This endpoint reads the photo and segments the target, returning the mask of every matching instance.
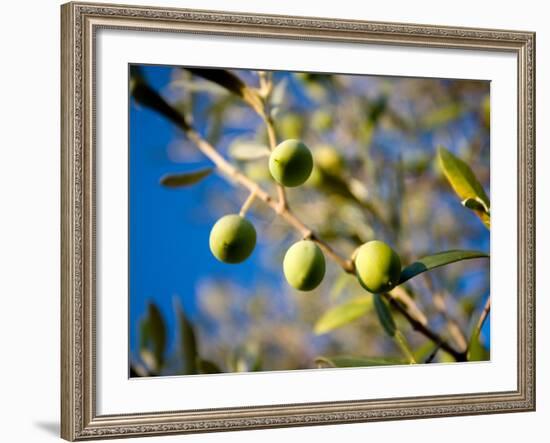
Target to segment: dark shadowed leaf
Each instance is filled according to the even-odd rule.
[[[339,356],[332,357],[317,357],[315,362],[319,368],[334,368],[357,367],[382,366],[405,364],[408,363],[399,359],[372,357]]]
[[[489,254],[479,251],[457,250],[451,250],[424,257],[416,261],[402,270],[399,285],[414,277],[422,273],[441,266],[464,260],[480,258],[489,258]]]
[[[197,370],[199,374],[214,374],[223,373],[223,371],[214,362],[197,357],[196,360],[196,364]]]
[[[181,351],[184,362],[184,374],[197,374],[197,362],[198,354],[195,333],[191,323],[184,312],[182,307],[178,306],[178,313],[180,336],[180,341]]]
[[[358,296],[343,304],[328,310],[316,323],[314,327],[314,331],[317,335],[326,333],[343,326],[354,321],[372,310],[373,300],[371,296]]]
[[[472,210],[477,211],[481,211],[487,214],[489,214],[489,208],[485,206],[485,203],[478,197],[474,198],[468,198],[462,201],[462,205]]]
[[[454,155],[446,149],[440,146],[437,151],[439,164],[448,181],[462,203],[468,202],[469,208],[473,210],[488,228],[490,228],[490,215],[489,211],[490,205],[489,199],[482,186],[477,179],[469,166],[462,160]],[[472,200],[478,202],[479,206],[471,208]]]
[[[396,333],[396,325],[391,312],[388,306],[385,301],[380,294],[373,294],[374,300],[374,305],[379,321],[385,331],[389,336],[394,337]]]
[[[169,174],[164,176],[160,179],[160,183],[164,186],[171,188],[185,187],[197,183],[212,173],[214,169],[209,167],[196,171],[189,172],[178,174]]]
[[[142,359],[153,372],[157,372],[162,368],[164,361],[163,359],[166,342],[166,327],[161,313],[155,304],[149,303],[147,311],[147,315],[140,323],[140,355]]]
[[[223,87],[240,98],[247,103],[260,115],[264,115],[264,107],[263,102],[258,92],[254,89],[249,87],[238,77],[229,71],[221,69],[186,68],[184,68],[192,73],[203,78],[211,81]]]
[[[182,114],[180,113],[153,89],[142,79],[138,77],[137,79],[133,79],[131,83],[131,93],[135,101],[142,106],[152,109],[165,117],[180,127],[185,130],[189,128],[188,124]]]

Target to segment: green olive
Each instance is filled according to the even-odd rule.
[[[256,232],[252,223],[241,216],[236,214],[231,214],[223,217],[218,220],[213,227],[210,233],[209,243],[211,251],[218,260],[225,263],[239,263],[248,258],[254,249],[256,242]]]
[[[359,247],[355,255],[355,266],[358,279],[362,286],[368,291],[372,293],[381,293],[389,291],[396,286],[399,281],[401,270],[401,262],[399,256],[392,248],[382,241],[370,241]]]
[[[325,274],[325,261],[323,253],[317,245],[313,241],[307,240],[302,240],[292,245],[288,250],[285,255],[283,263],[283,269],[286,279],[291,286],[302,291],[310,291],[317,287],[321,282]]]
[[[322,169],[326,173],[333,176],[339,176],[344,172],[345,166],[345,162],[343,157],[337,149],[330,145],[320,145],[314,149],[314,155],[315,165]]]
[[[287,113],[279,117],[276,124],[278,131],[283,138],[300,138],[304,130],[304,121],[303,117],[299,114],[295,113]]]
[[[333,127],[333,119],[331,114],[325,110],[319,109],[312,114],[311,119],[311,124],[314,129],[320,132],[325,132],[329,130]]]
[[[291,187],[299,186],[307,180],[311,173],[313,166],[313,158],[309,149],[303,142],[293,139],[282,141],[272,152],[269,159],[269,169],[272,176],[277,182],[284,186]]]

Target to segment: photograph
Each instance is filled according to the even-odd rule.
[[[491,82],[486,80],[402,77],[332,72],[296,72],[220,67],[174,66],[132,63],[128,67],[128,370],[130,378],[240,373],[261,371],[330,370],[341,368],[401,365],[462,364],[491,360],[491,337],[490,238],[490,188]]]

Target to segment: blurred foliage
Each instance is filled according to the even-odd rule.
[[[175,68],[164,98],[147,84],[139,67],[132,67],[131,87],[134,103],[153,109],[183,129],[192,123],[238,170],[276,196],[275,187],[267,168],[268,140],[263,118],[273,118],[279,140],[298,137],[312,149],[315,164],[313,173],[304,187],[288,190],[288,200],[295,214],[309,224],[319,236],[349,258],[361,243],[379,238],[392,245],[405,265],[400,284],[407,301],[421,307],[432,328],[456,347],[461,341],[454,337],[449,318],[465,337],[470,337],[467,353],[469,361],[489,359],[488,329],[478,337],[473,331],[489,289],[489,260],[466,260],[485,256],[489,246],[490,208],[489,197],[489,140],[490,118],[489,84],[483,81],[361,76],[300,73]],[[159,308],[150,302],[140,324],[140,350],[131,359],[131,375],[192,374],[329,367],[347,367],[454,361],[439,345],[417,333],[382,296],[366,293],[354,278],[329,261],[324,283],[309,294],[298,293],[280,281],[261,284],[252,289],[216,276],[198,283],[194,296],[199,309],[189,317],[176,302],[173,313],[177,320],[177,331],[168,331]],[[280,276],[282,256],[295,234],[264,205],[256,203],[252,211],[260,233],[261,252],[257,264],[266,272]],[[219,215],[236,210],[235,202],[247,193],[229,188],[236,200],[214,193],[201,209]],[[161,186],[185,187],[206,179],[212,168],[161,177]],[[178,336],[176,349],[167,349],[167,334]],[[183,140],[183,149],[192,150],[192,144]]]

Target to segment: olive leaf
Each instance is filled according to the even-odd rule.
[[[398,359],[389,358],[371,357],[341,356],[326,357],[320,356],[315,359],[316,365],[321,368],[335,368],[358,367],[381,366],[405,364],[408,362]]]
[[[197,356],[196,360],[196,364],[197,370],[199,374],[214,374],[223,373],[223,372],[218,365],[211,361],[205,359],[201,359],[201,358]]]
[[[391,337],[395,337],[397,329],[393,316],[388,306],[380,294],[373,294],[374,300],[374,306],[380,323],[383,328],[387,334]]]
[[[271,117],[275,118],[282,109],[285,102],[285,98],[288,80],[286,77],[285,77],[275,85],[271,94],[270,100],[271,110]]]
[[[480,218],[487,228],[490,228],[490,204],[489,199],[482,186],[477,179],[469,166],[462,160],[440,145],[437,151],[438,161],[441,168],[450,185],[461,201],[464,206],[468,207]],[[472,202],[477,202],[477,205]]]
[[[178,311],[180,338],[181,353],[184,359],[184,367],[183,374],[197,374],[197,361],[198,355],[196,338],[192,323],[188,319],[181,305],[178,305],[177,311]]]
[[[487,361],[490,357],[490,353],[485,348],[480,341],[478,334],[473,334],[469,341],[468,348],[467,361]]]
[[[322,317],[317,321],[314,327],[314,331],[316,335],[324,334],[354,321],[372,310],[373,302],[372,297],[364,295],[361,295],[353,298],[343,304],[330,309],[324,313]]]
[[[214,168],[208,167],[195,171],[177,174],[169,174],[164,176],[160,179],[160,183],[164,186],[171,188],[185,187],[197,183],[209,175],[213,172]]]
[[[164,361],[164,352],[166,344],[166,327],[161,313],[157,306],[149,302],[146,317],[140,323],[140,356],[152,372],[158,372],[162,368]]]
[[[159,93],[149,86],[141,75],[137,75],[132,77],[130,83],[130,92],[136,103],[153,110],[162,115],[184,130],[190,129],[183,115],[167,102]]]
[[[428,113],[422,118],[421,122],[421,126],[425,129],[433,129],[440,126],[443,126],[456,119],[464,112],[464,107],[458,103],[451,103],[446,105],[439,107],[432,111]]]
[[[265,157],[269,157],[270,153],[268,147],[257,142],[251,141],[236,140],[230,145],[228,152],[230,156],[237,160],[248,161],[260,159]]]
[[[480,251],[458,250],[451,250],[423,257],[417,260],[403,269],[401,273],[399,284],[401,284],[414,277],[420,274],[441,266],[460,261],[479,258],[489,258],[489,254]]]
[[[223,87],[230,92],[239,97],[254,109],[259,115],[264,116],[264,104],[262,99],[257,90],[249,87],[237,76],[229,71],[221,69],[188,68],[185,68],[193,74],[213,82]]]

